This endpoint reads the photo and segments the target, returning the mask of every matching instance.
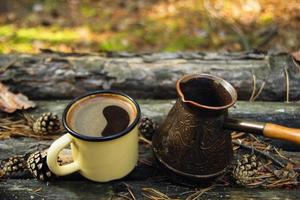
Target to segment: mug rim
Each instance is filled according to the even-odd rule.
[[[81,139],[87,141],[95,142],[100,141],[108,141],[119,138],[131,132],[136,126],[140,119],[141,115],[141,111],[138,103],[131,97],[124,93],[110,90],[96,90],[98,91],[89,92],[77,97],[69,102],[65,109],[64,110],[62,117],[62,122],[65,129],[73,136],[79,139]],[[68,112],[73,105],[73,104],[82,99],[88,96],[95,95],[97,94],[110,94],[119,95],[124,97],[130,101],[132,102],[136,109],[136,116],[133,122],[125,129],[117,133],[110,136],[108,136],[94,137],[81,134],[72,129],[68,124],[67,120],[67,116]]]

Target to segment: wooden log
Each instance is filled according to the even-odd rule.
[[[268,122],[286,126],[296,128],[300,128],[300,103],[291,103],[269,102],[254,102],[238,101],[233,107],[229,109],[229,116],[236,118],[247,119],[247,120],[263,122]],[[169,111],[175,102],[175,100],[139,100],[139,104],[140,104],[143,115],[149,117],[153,119],[158,123],[162,121],[166,116]],[[46,112],[49,110],[52,110],[60,115],[68,101],[38,101],[39,109],[32,111],[40,115],[41,111]],[[299,145],[288,142],[272,139],[271,143],[280,148],[287,150],[291,150],[296,151],[300,150]]]
[[[280,101],[285,100],[287,91],[286,86],[288,80],[289,86],[289,100],[300,100],[300,80],[299,65],[287,54],[270,55],[257,53],[202,53],[198,52],[182,53],[169,53],[137,54],[121,53],[101,55],[81,54],[66,54],[49,52],[35,55],[20,54],[0,55],[0,81],[10,86],[12,90],[21,92],[33,99],[61,99],[72,98],[88,91],[104,89],[120,90],[135,98],[152,98],[169,99],[176,98],[175,83],[179,78],[185,74],[198,73],[210,73],[222,77],[232,83],[237,90],[238,94],[240,100],[249,100],[253,91],[253,82],[255,82],[256,94],[261,87],[262,91],[258,96],[257,100]],[[285,68],[288,75],[288,79],[286,77]]]
[[[300,103],[296,103],[264,102],[256,102],[238,101],[233,107],[229,109],[229,116],[237,118],[246,119],[254,121],[270,122],[292,127],[296,128],[300,128]],[[175,100],[138,100],[143,115],[151,118],[158,122],[160,122],[164,119],[171,108],[175,102]],[[33,115],[39,115],[44,112],[48,112],[51,111],[61,116],[61,115],[69,100],[60,100],[56,101],[37,101],[37,109],[30,110]]]
[[[127,178],[121,180],[103,184],[91,182],[86,180],[80,176],[62,179],[46,183],[30,179],[15,179],[3,180],[0,185],[0,199],[90,199],[123,199],[117,196],[117,193],[121,191],[125,192],[128,191],[120,186],[124,183],[128,184],[137,199],[143,199],[142,192],[142,188],[154,188],[172,197],[186,198],[188,192],[194,189],[170,183],[168,180],[159,180],[152,178],[155,174],[161,175],[161,172],[157,172],[156,168],[141,166],[141,161],[138,166]],[[253,189],[249,190],[244,188],[219,187],[205,193],[201,198],[208,199],[228,198],[231,199],[248,199],[246,198],[260,199],[279,198],[298,199],[300,194],[299,190],[269,189]],[[229,111],[232,116],[247,117],[251,118],[259,115],[262,119],[261,113],[265,114],[266,119],[273,119],[272,115],[281,114],[292,122],[293,117],[286,117],[290,114],[298,116],[299,106],[295,103],[291,104],[264,102],[238,102],[236,106]],[[16,154],[24,154],[39,149],[43,149],[53,142],[51,141],[38,140],[31,138],[24,138],[13,138],[0,141],[0,160]],[[143,114],[161,121],[171,107],[174,101],[162,100],[139,100]],[[46,111],[51,111],[60,115],[68,101],[37,101],[38,107],[30,112],[36,116]],[[153,159],[150,148],[140,145],[140,161],[145,160],[149,160]],[[293,152],[281,152],[286,156],[292,156],[294,160],[300,160],[300,154]],[[271,118],[267,118],[269,113]]]
[[[268,102],[250,102],[238,101],[235,106],[229,109],[229,115],[233,117],[255,121],[270,122],[296,128],[300,128],[300,103],[290,103]],[[49,145],[49,141],[41,141],[35,144],[35,140],[28,138],[19,138],[0,142],[0,159],[6,158],[17,153],[18,154],[23,154],[29,151],[45,148]],[[174,103],[175,103],[175,100],[138,100],[142,111],[142,115],[149,117],[160,123],[164,119]],[[61,116],[64,109],[69,101],[67,100],[60,100],[56,101],[37,101],[37,108],[30,111],[30,113],[36,117],[42,113],[50,111]],[[290,143],[285,143],[276,141],[276,145],[287,150],[293,150],[300,148]]]
[[[250,102],[238,101],[235,106],[229,109],[229,116],[244,119],[255,121],[270,122],[296,128],[300,128],[300,103],[290,103],[268,102]],[[28,138],[19,138],[0,142],[0,159],[6,158],[14,154],[23,154],[29,151],[45,148],[50,142],[41,140],[42,141],[35,143],[36,140]],[[174,103],[175,103],[175,100],[138,100],[143,115],[151,118],[160,123],[164,119]],[[37,101],[37,108],[30,110],[30,113],[36,117],[45,112],[52,112],[61,116],[64,109],[69,101],[70,100],[60,100],[56,101]],[[289,144],[284,146],[289,146]]]
[[[117,191],[120,184],[120,181],[105,184],[101,184],[87,181],[60,181],[45,183],[33,180],[8,180],[0,184],[0,197],[2,200],[21,199],[27,200],[34,199],[84,199],[95,200],[102,199],[106,200],[126,199],[117,196]],[[216,188],[204,193],[201,197],[201,199],[230,199],[234,200],[245,199],[259,199],[263,200],[268,199],[283,199],[298,200],[300,195],[300,190],[276,189],[253,189],[222,187],[218,187]],[[192,189],[177,185],[173,185],[167,182],[149,180],[147,181],[142,181],[126,182],[130,187],[136,199],[147,199],[142,194],[142,188],[153,188],[162,192],[170,197],[183,199],[194,192]],[[126,189],[120,190],[126,192]]]

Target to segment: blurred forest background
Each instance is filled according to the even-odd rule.
[[[300,47],[300,0],[294,0],[162,0],[143,0],[137,1],[129,0],[31,0],[0,0],[0,53],[22,52],[37,53],[42,48],[48,48],[59,51],[95,52],[106,51],[124,51],[145,52],[168,51],[190,51],[194,50],[205,51],[238,51],[254,49],[277,51],[298,51]]]

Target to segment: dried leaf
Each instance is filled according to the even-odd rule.
[[[9,91],[7,87],[1,83],[0,84],[0,110],[1,110],[8,113],[12,113],[19,109],[26,109],[35,107],[35,103],[31,101],[24,95],[20,93],[19,94],[15,94]]]

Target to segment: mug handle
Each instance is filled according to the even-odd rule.
[[[77,162],[75,161],[74,161],[71,163],[61,166],[58,164],[57,159],[58,155],[61,150],[67,146],[72,142],[72,138],[69,134],[65,134],[51,144],[50,148],[48,149],[47,158],[47,164],[50,170],[55,174],[59,176],[62,176],[70,174],[75,172],[79,170],[80,168]]]

